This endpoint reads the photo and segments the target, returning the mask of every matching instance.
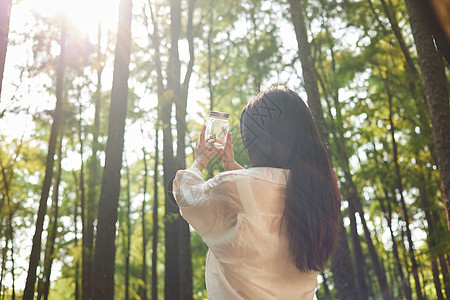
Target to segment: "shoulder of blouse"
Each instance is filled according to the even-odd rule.
[[[207,185],[212,186],[216,185],[222,182],[230,182],[238,180],[243,177],[256,179],[273,183],[277,184],[286,185],[289,175],[289,170],[285,169],[266,167],[254,167],[252,168],[235,170],[222,172],[213,177],[206,181]],[[196,177],[200,181],[204,181],[203,176],[200,170],[196,168],[190,168],[183,170],[179,170],[176,177],[183,176],[181,175],[187,173]]]
[[[215,184],[226,181],[236,181],[242,178],[250,178],[258,180],[266,181],[275,184],[286,185],[289,175],[289,170],[277,168],[263,167],[253,167],[255,168],[242,169],[222,172],[207,181],[211,181],[211,184]]]

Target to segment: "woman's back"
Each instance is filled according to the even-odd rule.
[[[210,299],[313,299],[316,285],[317,272],[306,273],[299,271],[291,257],[286,233],[281,223],[284,211],[285,191],[288,174],[287,170],[272,168],[251,168],[223,173],[204,183],[200,176],[194,175],[195,169],[180,171],[174,182],[174,189],[183,217],[194,226],[210,249],[208,254],[206,276],[208,294]],[[201,223],[195,223],[197,218],[201,218],[200,214],[204,217]],[[183,207],[183,203],[190,203],[189,207]],[[177,191],[187,191],[189,186],[191,191],[182,193]],[[200,191],[205,197],[199,197]],[[214,216],[209,221],[208,216]]]
[[[298,94],[282,86],[275,86],[261,92],[244,107],[240,118],[242,141],[249,157],[252,168],[245,170],[235,161],[231,136],[228,132],[224,150],[216,151],[205,146],[205,127],[203,128],[195,154],[193,168],[178,172],[174,182],[176,198],[183,216],[197,231],[209,247],[206,276],[208,293],[211,299],[313,299],[317,273],[324,268],[334,248],[340,216],[340,200],[337,183],[327,155],[326,148],[320,139],[310,111]],[[205,183],[200,172],[215,154],[220,156],[225,171],[234,171],[221,173]]]

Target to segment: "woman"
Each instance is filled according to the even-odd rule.
[[[324,147],[320,140],[310,112],[298,94],[282,86],[277,86],[260,93],[244,107],[241,116],[241,132],[244,145],[249,155],[252,167],[246,170],[235,162],[230,134],[228,134],[225,148],[219,152],[205,147],[205,128],[203,128],[193,164],[190,169],[178,171],[174,180],[173,191],[182,215],[202,237],[209,248],[206,265],[206,286],[209,299],[309,299],[315,299],[315,293],[317,273],[324,268],[335,243],[340,213],[340,201],[335,177],[330,166]],[[201,172],[215,154],[221,158],[225,171],[204,183]]]

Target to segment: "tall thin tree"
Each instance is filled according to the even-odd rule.
[[[85,176],[84,165],[85,167],[84,158],[84,139],[82,121],[83,107],[81,101],[81,96],[82,86],[81,84],[77,86],[78,92],[79,113],[78,122],[78,138],[80,149],[80,170],[78,186],[79,186],[80,198],[81,215],[82,225],[82,237],[83,235],[82,242],[87,235],[85,231],[87,229],[84,225],[86,222],[86,215],[88,214],[89,208],[86,207],[86,197],[85,180]],[[82,260],[83,258],[83,254],[85,254],[85,248],[82,244]]]
[[[46,168],[37,216],[35,231],[33,238],[32,250],[30,256],[28,272],[23,297],[26,300],[32,300],[34,295],[37,268],[41,251],[41,241],[43,228],[44,218],[46,214],[47,206],[47,201],[53,175],[54,158],[59,129],[62,116],[63,96],[63,87],[66,50],[66,27],[64,23],[61,30],[60,47],[61,47],[56,76],[56,104],[53,116],[53,121],[50,134],[49,145],[46,162]]]
[[[181,0],[170,0],[171,22],[170,26],[171,38],[167,76],[167,88],[171,96],[160,108],[163,133],[163,152],[164,184],[166,188],[166,196],[165,243],[166,249],[165,272],[165,299],[192,299],[192,266],[190,248],[190,238],[189,225],[180,217],[177,206],[173,204],[169,186],[175,175],[176,170],[185,168],[185,147],[187,94],[189,83],[193,68],[194,57],[193,40],[193,29],[192,22],[195,0],[189,0],[188,9],[187,38],[190,57],[183,82],[181,82],[181,67],[178,44],[181,33]],[[174,155],[171,123],[172,109],[175,104],[177,138],[176,143],[177,147],[176,155]]]
[[[0,159],[0,166],[3,180],[4,188],[4,198],[6,198],[7,203],[9,212],[8,213],[8,234],[7,241],[9,238],[10,246],[10,254],[12,282],[12,299],[15,300],[15,282],[16,278],[15,273],[15,260],[14,249],[13,214],[14,216],[13,202],[10,193],[10,188],[15,172],[9,171],[9,177],[3,165],[1,157]],[[25,132],[24,132],[16,148],[13,159],[9,163],[9,169],[13,170],[16,163],[19,159],[20,154],[22,149]],[[0,284],[0,290],[1,288],[1,282]],[[7,250],[7,247],[4,249]]]
[[[208,86],[210,101],[210,107],[209,105],[210,110],[214,110],[214,93],[213,78],[212,61],[213,57],[212,52],[212,44],[214,25],[215,18],[214,17],[214,0],[210,0],[209,3],[209,14],[210,14],[209,18],[208,29],[207,43],[208,63],[208,68],[207,66],[208,74]]]
[[[159,222],[158,213],[159,204],[158,201],[158,191],[159,173],[158,169],[159,165],[159,126],[156,126],[155,133],[155,159],[154,163],[153,186],[153,214],[152,212],[153,219],[152,242],[152,299],[158,299],[157,278],[157,256],[158,234],[159,227],[158,222]]]
[[[6,263],[7,257],[6,259],[7,253],[7,247],[4,247],[1,252],[2,252],[2,260],[0,276],[0,293],[6,294],[5,293],[7,292],[3,292],[4,288],[3,287],[3,281],[5,276],[6,270]],[[6,286],[5,289],[6,291]]]
[[[164,174],[163,178],[165,189],[166,198],[165,205],[165,246],[166,250],[165,263],[165,299],[180,299],[180,292],[179,288],[180,284],[179,253],[179,227],[180,219],[177,207],[170,200],[170,192],[167,187],[171,184],[177,168],[173,147],[173,141],[171,121],[174,99],[180,98],[180,66],[178,48],[178,43],[181,25],[181,0],[170,0],[170,17],[171,23],[170,27],[171,37],[171,45],[169,55],[169,59],[167,77],[167,87],[172,95],[172,98],[161,106],[161,117],[163,132],[163,162]]]
[[[144,164],[143,185],[143,197],[141,209],[142,246],[142,259],[141,274],[141,278],[143,285],[139,289],[139,294],[142,300],[147,300],[147,261],[146,257],[147,249],[147,239],[146,216],[146,196],[147,192],[148,172],[147,154],[145,148],[146,147],[142,147],[143,159]],[[141,134],[143,131],[141,128]]]
[[[78,246],[78,199],[78,195],[75,199],[74,210],[74,247],[77,248]],[[75,276],[74,281],[75,279],[74,296],[75,300],[79,300],[79,290],[80,292],[79,283],[79,268],[80,262],[79,264],[80,258],[78,257],[76,258],[75,267]]]
[[[131,221],[130,217],[131,211],[131,200],[130,183],[131,185],[130,176],[130,171],[127,159],[125,158],[126,183],[126,237],[125,270],[125,300],[129,300],[129,294],[130,272],[130,261],[131,239]]]
[[[405,278],[399,255],[398,247],[393,228],[392,221],[392,208],[391,204],[393,201],[389,195],[387,185],[388,178],[390,178],[389,166],[387,161],[383,159],[383,164],[385,165],[387,172],[388,176],[384,176],[379,180],[381,181],[384,198],[380,198],[380,206],[382,210],[385,215],[391,239],[392,243],[392,249],[399,278],[399,283],[402,289],[404,297],[408,300],[412,300],[412,292],[409,283],[409,279]],[[375,165],[378,166],[378,158],[380,155],[376,149],[375,143],[373,146]]]
[[[56,177],[53,184],[52,195],[52,203],[50,215],[50,222],[45,249],[45,253],[43,271],[42,277],[38,285],[38,295],[37,299],[40,300],[42,296],[45,300],[49,299],[48,298],[50,287],[50,278],[53,261],[55,254],[55,243],[58,226],[59,199],[59,195],[61,176],[62,170],[61,166],[62,156],[62,135],[59,139],[57,167],[56,173]]]
[[[92,283],[94,250],[94,220],[96,216],[96,208],[100,179],[99,173],[98,158],[100,146],[99,140],[100,128],[100,115],[102,95],[101,89],[102,87],[103,60],[103,55],[101,49],[102,27],[99,22],[97,32],[97,50],[96,65],[97,81],[95,97],[95,104],[94,123],[92,129],[92,155],[89,163],[88,170],[89,177],[86,209],[82,217],[83,221],[82,226],[83,235],[82,236],[82,300],[91,300],[93,293]]]
[[[2,266],[0,284],[0,289],[1,291],[3,281],[3,277],[6,272],[6,264],[8,248],[10,252],[11,272],[12,282],[11,289],[12,287],[12,299],[15,299],[15,277],[14,244],[13,217],[14,212],[13,205],[10,194],[9,187],[11,181],[11,177],[8,181],[7,175],[5,169],[1,164],[1,157],[0,160],[0,166],[3,180],[3,184],[4,192],[2,196],[6,199],[7,216],[6,237],[6,245],[2,251]]]
[[[425,1],[415,0],[405,0],[406,7],[415,44],[417,51],[419,65],[422,75],[422,79],[425,89],[426,99],[432,125],[433,140],[440,177],[442,194],[446,210],[448,231],[450,231],[450,128],[450,110],[449,97],[445,72],[443,61],[435,46],[432,35],[427,25],[427,23],[422,13],[427,9],[424,5]]]
[[[194,64],[194,45],[193,41],[194,37],[193,20],[193,16],[196,0],[189,0],[188,5],[186,33],[188,44],[188,51],[190,57],[184,79],[180,86],[180,98],[175,98],[176,114],[177,142],[177,169],[186,169],[186,158],[185,151],[186,147],[185,138],[187,130],[186,116],[187,110],[188,89]],[[186,300],[193,299],[193,295],[192,291],[193,287],[192,278],[192,265],[189,224],[184,219],[180,219],[179,228],[179,248],[180,270],[180,295],[181,299]]]
[[[10,17],[12,2],[12,0],[2,0],[0,3],[0,101],[1,103],[1,98],[2,86],[4,70],[6,55],[8,41],[9,29]]]
[[[341,192],[348,203],[348,207],[347,211],[350,222],[350,232],[353,254],[353,259],[355,267],[356,282],[360,300],[364,299],[368,299],[368,287],[366,283],[366,268],[367,269],[359,235],[357,230],[358,226],[356,218],[356,206],[355,202],[359,201],[356,189],[353,183],[350,171],[347,155],[345,151],[345,143],[342,137],[342,121],[340,117],[339,104],[339,95],[336,80],[334,56],[334,52],[333,47],[330,42],[330,49],[332,61],[333,78],[332,82],[331,93],[335,104],[336,120],[333,119],[332,108],[329,100],[326,96],[325,98],[330,119],[330,133],[332,134],[337,151],[336,160],[338,166],[340,167],[344,174],[341,181]],[[318,71],[316,74],[323,90],[327,91],[324,81],[325,73],[321,76]],[[324,31],[329,35],[327,27]],[[332,39],[328,38],[329,42]]]
[[[153,10],[151,1],[149,0],[148,4],[150,11],[153,28],[153,33],[148,33],[154,49],[155,51],[155,64],[157,75],[157,93],[158,97],[157,114],[157,120],[155,126],[155,155],[153,184],[153,195],[154,199],[152,216],[153,220],[152,237],[152,278],[151,291],[152,299],[158,299],[158,281],[157,266],[158,234],[159,226],[158,209],[159,205],[158,198],[158,186],[159,178],[158,174],[159,158],[159,134],[163,112],[162,107],[166,108],[166,103],[163,104],[162,98],[165,87],[163,81],[160,53],[160,40],[158,26],[156,19],[156,12]],[[167,131],[163,134],[163,138],[167,140]],[[166,145],[164,152],[169,150]],[[165,171],[166,167],[163,166]],[[162,142],[166,144],[166,141]]]
[[[418,176],[419,182],[419,197],[421,202],[421,206],[425,213],[425,218],[427,222],[428,228],[428,235],[427,240],[428,246],[430,250],[434,248],[437,244],[435,231],[435,227],[434,221],[432,217],[431,207],[427,188],[425,183],[430,181],[430,178],[425,178],[425,176],[421,171]],[[438,300],[445,300],[444,296],[442,292],[442,287],[440,279],[440,274],[437,259],[437,257],[431,257],[431,266],[433,277],[433,281],[435,288],[436,292],[436,296]]]
[[[98,218],[94,263],[94,274],[95,286],[93,299],[114,299],[114,291],[115,241],[118,203],[120,191],[120,173],[122,165],[122,159],[124,140],[125,122],[127,110],[127,103],[129,68],[131,45],[131,34],[132,0],[120,0],[119,15],[117,39],[116,44],[111,102],[109,113],[108,138],[106,148],[105,166],[103,171],[101,192],[99,203]]]
[[[409,249],[408,248],[409,259],[410,257],[412,271],[415,283],[417,299],[421,300],[423,298],[418,271],[418,266],[415,255],[414,250],[414,244],[412,240],[412,236],[410,226],[410,220],[409,215],[404,196],[404,191],[402,179],[398,157],[398,146],[396,141],[395,132],[396,129],[394,125],[393,118],[393,106],[392,102],[393,98],[388,84],[387,79],[383,78],[384,83],[387,94],[389,111],[389,130],[390,132],[393,150],[393,160],[395,168],[396,182],[396,189],[400,197],[400,202],[402,209],[408,245]]]
[[[15,154],[11,161],[5,166],[3,166],[1,155],[0,156],[0,165],[4,192],[3,193],[3,199],[6,199],[7,211],[7,225],[6,229],[7,233],[6,240],[6,244],[10,243],[9,244],[10,256],[11,267],[12,285],[11,284],[12,292],[12,299],[15,299],[15,281],[16,279],[15,274],[14,235],[13,218],[14,212],[12,198],[11,200],[10,188],[13,178],[15,172],[6,170],[6,166],[11,170],[13,170],[15,164],[18,160],[21,148],[23,144],[23,140],[24,134],[22,137],[15,151]],[[5,275],[6,267],[6,254],[9,247],[5,246],[2,252],[2,268],[0,277],[0,291],[2,287],[3,277]]]

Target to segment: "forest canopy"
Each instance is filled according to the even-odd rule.
[[[207,0],[39,0],[0,0],[0,299],[48,299],[207,299],[204,274],[207,249],[200,236],[183,220],[170,196],[170,183],[177,171],[192,165],[196,143],[210,110],[228,112],[236,161],[244,167],[252,167],[241,139],[240,116],[243,106],[260,91],[279,83],[297,92],[310,109],[339,183],[342,219],[336,249],[326,268],[318,275],[317,299],[450,299],[450,176],[449,37],[434,13],[438,1],[402,0],[283,0],[229,1]],[[205,181],[224,170],[217,156],[203,172]]]

